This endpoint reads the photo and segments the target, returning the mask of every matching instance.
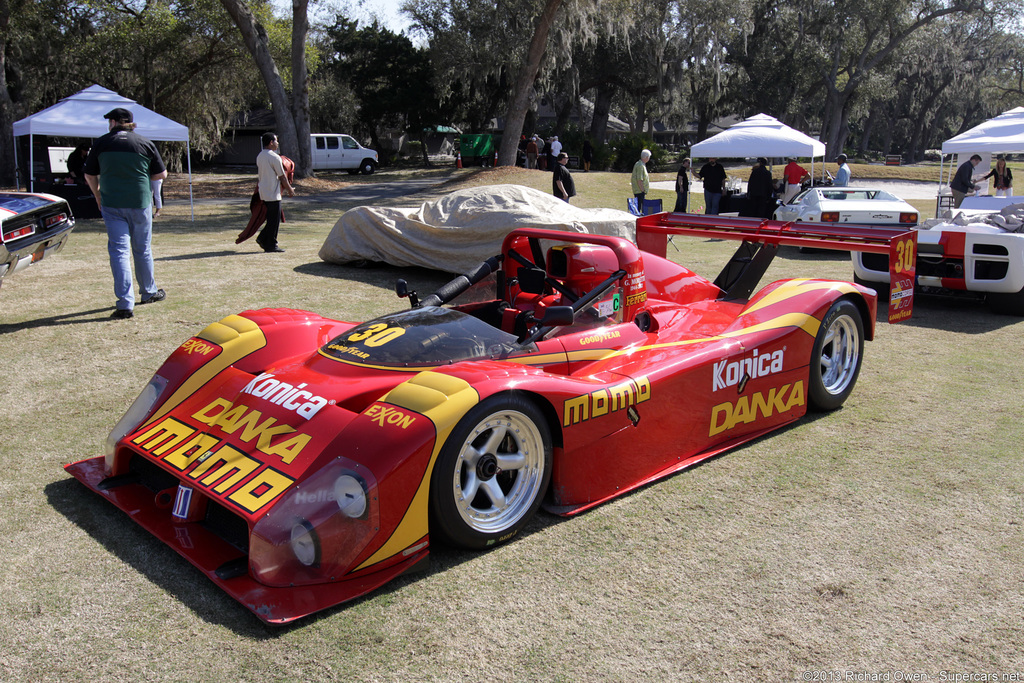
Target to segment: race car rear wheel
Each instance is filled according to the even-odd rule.
[[[843,404],[852,391],[860,371],[863,353],[864,333],[860,310],[853,302],[843,299],[834,303],[825,316],[816,336],[811,357],[808,396],[811,409],[824,411],[837,409]]]
[[[527,399],[512,394],[492,396],[475,407],[457,424],[440,452],[432,474],[430,502],[430,532],[432,536],[464,548],[481,549],[509,540],[523,528],[539,507],[550,480],[552,451],[549,429],[540,410]]]

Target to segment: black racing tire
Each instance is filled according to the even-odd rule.
[[[364,175],[371,175],[376,171],[377,167],[377,163],[371,159],[367,158],[362,161],[359,168],[360,172]]]
[[[986,294],[986,301],[990,309],[995,313],[1003,315],[1020,316],[1024,316],[1024,288],[1020,291],[1015,293],[997,293],[995,292]]]
[[[833,304],[824,317],[815,339],[811,355],[808,394],[809,406],[812,410],[829,411],[840,408],[852,391],[858,378],[863,358],[864,327],[860,309],[848,299],[841,299]]]
[[[449,436],[441,450],[431,476],[429,507],[431,537],[454,546],[470,549],[484,549],[510,540],[527,524],[541,504],[549,484],[552,467],[552,447],[549,427],[541,411],[528,399],[512,394],[498,394],[478,404],[461,419]]]

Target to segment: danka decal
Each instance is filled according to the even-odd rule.
[[[193,480],[193,485],[220,496],[235,488],[227,499],[250,513],[255,513],[285,492],[294,480],[268,467],[239,450],[210,435],[194,429],[172,417],[166,417],[160,422],[151,426],[131,440],[137,447]]]
[[[565,400],[563,407],[563,426],[565,427],[609,414],[649,400],[651,396],[651,388],[650,381],[645,375],[635,380],[631,379],[606,389],[602,389]]]
[[[766,418],[789,411],[806,403],[803,380],[771,389],[766,394],[758,392],[749,397],[743,395],[735,402],[728,402],[717,405],[712,408],[709,436],[713,436],[722,432],[732,429],[741,424],[753,423],[759,415]]]
[[[328,400],[303,389],[308,385],[304,382],[296,386],[277,380],[273,374],[264,373],[254,379],[242,389],[242,393],[252,395],[295,412],[300,416],[308,420],[317,414],[324,406],[328,405]]]
[[[191,338],[183,343],[180,348],[189,354],[198,353],[205,356],[216,351],[216,347],[202,340],[195,338]]]
[[[365,414],[381,427],[388,426],[397,426],[404,430],[406,429],[416,421],[416,417],[397,408],[377,403],[371,406],[367,409]]]
[[[747,380],[771,375],[782,371],[784,359],[784,348],[771,353],[761,354],[759,350],[755,348],[750,356],[736,361],[720,361],[715,363],[713,367],[713,392],[733,386],[744,386]]]
[[[256,440],[256,449],[268,455],[280,457],[285,464],[290,464],[302,451],[312,438],[309,434],[294,434],[295,428],[283,423],[279,423],[272,416],[264,419],[262,413],[243,404],[234,405],[225,399],[217,399],[191,416],[195,419],[211,426],[228,435],[233,435],[241,428],[241,433],[237,438],[245,443],[251,443]]]

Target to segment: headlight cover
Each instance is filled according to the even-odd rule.
[[[250,568],[254,578],[267,585],[280,586],[320,583],[344,579],[361,553],[374,538],[379,528],[379,506],[376,482],[368,468],[347,458],[337,457],[309,478],[297,483],[252,528],[249,547]]]
[[[112,468],[115,449],[117,442],[143,422],[149,416],[161,397],[168,384],[168,380],[156,373],[108,435],[105,446],[106,464],[108,471]]]

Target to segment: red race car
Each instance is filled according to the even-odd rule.
[[[228,316],[186,341],[168,358],[109,436],[107,455],[67,465],[68,471],[182,555],[265,622],[284,623],[367,593],[424,560],[433,541],[480,550],[513,539],[540,506],[563,516],[582,511],[797,420],[809,409],[832,410],[842,405],[856,385],[865,341],[873,336],[877,300],[872,291],[843,281],[782,280],[751,294],[780,243],[894,253],[907,236],[884,231],[801,224],[798,231],[783,223],[664,214],[640,219],[637,245],[615,237],[526,229],[509,232],[498,255],[421,300],[400,281],[398,291],[412,307],[362,324],[332,320],[301,310],[259,310]],[[746,240],[716,282],[663,258],[666,236],[688,231]]]

